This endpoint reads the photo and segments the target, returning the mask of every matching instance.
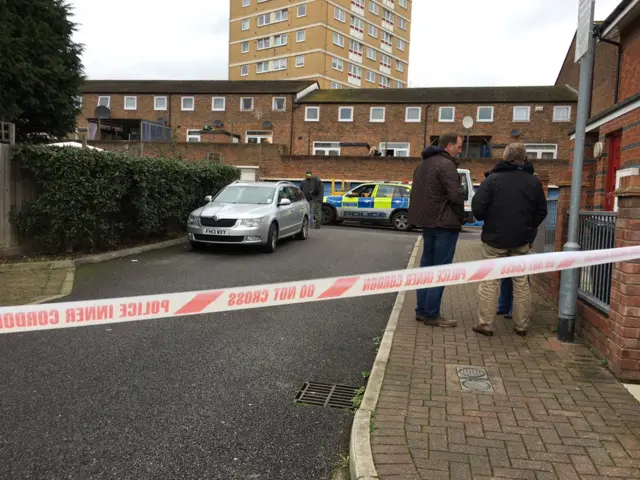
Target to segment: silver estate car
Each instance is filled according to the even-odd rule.
[[[294,236],[301,240],[306,240],[309,230],[310,206],[299,188],[289,182],[249,182],[237,181],[224,188],[213,197],[209,196],[205,197],[206,204],[189,215],[187,227],[188,239],[194,249],[200,249],[209,244],[242,244],[261,245],[268,252],[275,252],[279,239]]]

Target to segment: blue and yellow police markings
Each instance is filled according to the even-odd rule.
[[[381,220],[390,219],[393,212],[399,209],[407,209],[409,206],[409,200],[408,196],[403,197],[397,196],[377,197],[377,188],[373,196],[362,197],[338,196],[328,196],[323,198],[323,203],[333,206],[336,210],[337,216],[339,218],[358,220],[359,219],[364,220],[368,219],[377,220]]]

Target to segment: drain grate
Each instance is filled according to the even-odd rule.
[[[327,384],[315,382],[306,382],[302,387],[297,394],[295,399],[296,403],[301,403],[327,407],[344,409],[353,407],[353,400],[359,387],[355,387],[333,384]]]
[[[490,392],[494,392],[493,386],[484,368],[476,367],[457,367],[457,373],[460,380],[461,387],[465,391]]]

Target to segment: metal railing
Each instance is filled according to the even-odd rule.
[[[544,222],[544,252],[553,252],[555,247],[555,234],[557,226],[557,215],[558,199],[547,199],[547,207],[548,211],[547,216]]]
[[[578,242],[582,250],[596,250],[613,248],[615,243],[616,213],[612,212],[579,212],[579,223]],[[580,269],[579,279],[578,296],[588,303],[608,313],[610,302],[611,280],[613,264],[608,264],[590,266]]]

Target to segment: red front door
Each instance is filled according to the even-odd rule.
[[[609,137],[608,160],[608,164],[605,191],[605,211],[613,211],[615,197],[614,197],[613,193],[616,187],[616,174],[621,164],[621,134],[617,133]]]

